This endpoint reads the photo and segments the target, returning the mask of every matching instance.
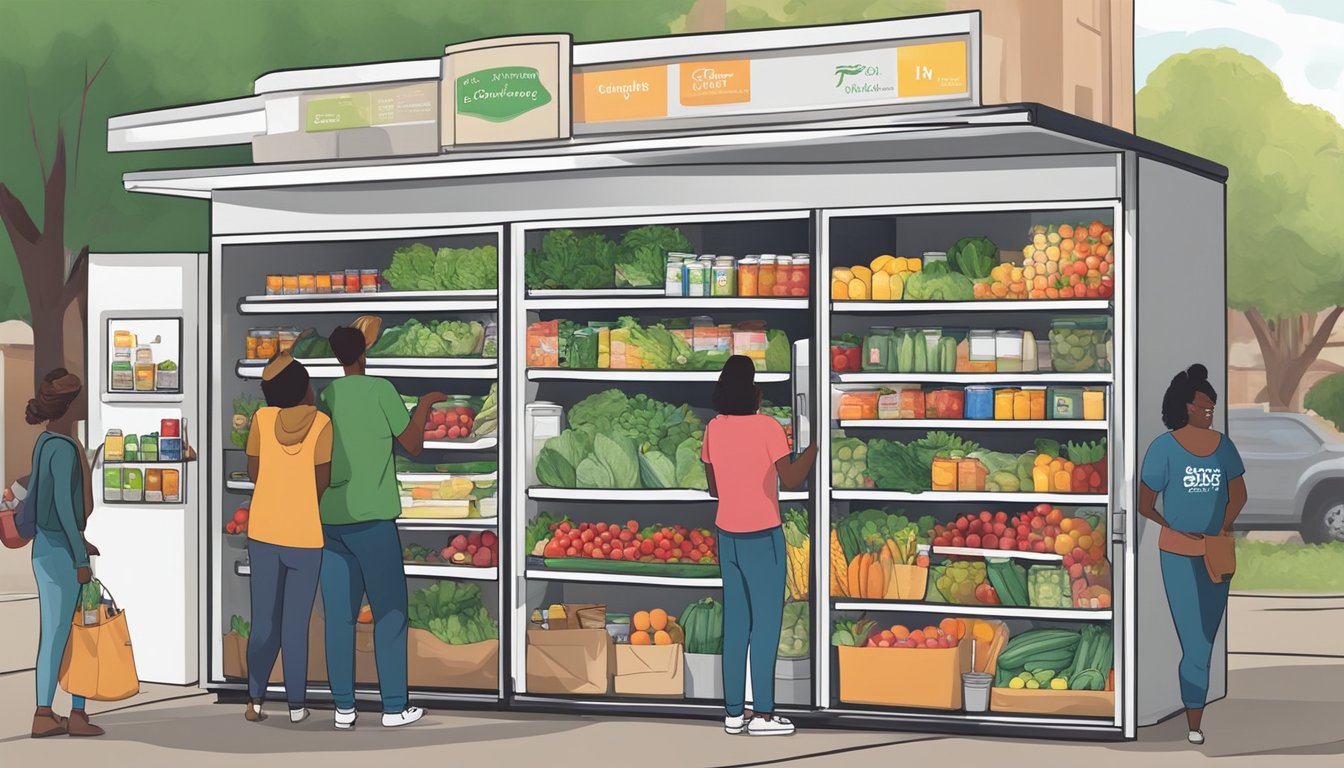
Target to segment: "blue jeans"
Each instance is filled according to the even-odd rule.
[[[724,598],[724,615],[722,669],[726,711],[729,716],[739,716],[744,712],[748,647],[751,651],[751,676],[753,695],[753,711],[769,715],[774,712],[775,670],[786,587],[786,551],[782,528],[778,527],[745,535],[718,531]]]
[[[252,623],[247,650],[250,695],[254,700],[263,698],[278,654],[283,650],[283,675],[288,703],[291,709],[302,708],[306,699],[309,621],[316,595],[323,549],[280,546],[254,540],[249,542],[249,558],[251,567],[250,590]]]
[[[52,532],[37,527],[32,544],[32,561],[39,599],[40,635],[35,672],[38,707],[48,707],[52,705],[59,677],[59,671],[70,635],[74,613],[77,607],[81,586],[78,581],[73,553],[64,534]],[[85,706],[85,698],[73,696],[72,708],[82,710]]]
[[[1206,706],[1210,674],[1210,663],[1214,641],[1228,603],[1230,580],[1215,584],[1208,574],[1203,558],[1183,556],[1163,551],[1159,555],[1165,591],[1182,651],[1182,657],[1178,667],[1181,696],[1184,706],[1189,709],[1201,709]]]
[[[354,709],[355,630],[363,596],[367,593],[374,620],[374,653],[384,713],[402,713],[408,705],[407,659],[408,599],[400,538],[394,520],[344,525],[323,525],[325,544],[321,570],[321,587],[325,616],[326,651],[329,681],[336,707],[345,710]]]

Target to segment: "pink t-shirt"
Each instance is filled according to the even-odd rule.
[[[778,474],[774,462],[790,454],[785,431],[776,420],[768,416],[758,414],[746,416],[717,416],[706,426],[701,459],[713,467],[718,494],[716,527],[730,533],[751,533],[781,526],[781,520],[778,503]]]

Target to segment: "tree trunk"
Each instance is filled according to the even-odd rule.
[[[1266,392],[1271,411],[1301,411],[1303,394],[1299,391],[1303,378],[1325,348],[1338,320],[1344,312],[1344,306],[1336,306],[1316,325],[1316,313],[1267,321],[1254,307],[1245,313],[1259,344],[1264,362],[1266,377]]]
[[[688,14],[687,25],[687,31],[692,33],[715,32],[725,31],[727,27],[727,0],[698,0]]]

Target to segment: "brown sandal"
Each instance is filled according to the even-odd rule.
[[[68,735],[72,737],[95,737],[104,735],[105,730],[91,723],[87,714],[84,710],[72,710],[67,725]]]
[[[68,719],[49,711],[44,713],[39,710],[34,716],[31,734],[31,738],[46,738],[68,734]]]
[[[268,717],[262,710],[262,700],[249,701],[245,706],[245,719],[250,722],[262,722]]]

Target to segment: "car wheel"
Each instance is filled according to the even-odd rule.
[[[1303,517],[1301,534],[1305,543],[1344,542],[1344,494],[1332,495],[1315,502]]]

